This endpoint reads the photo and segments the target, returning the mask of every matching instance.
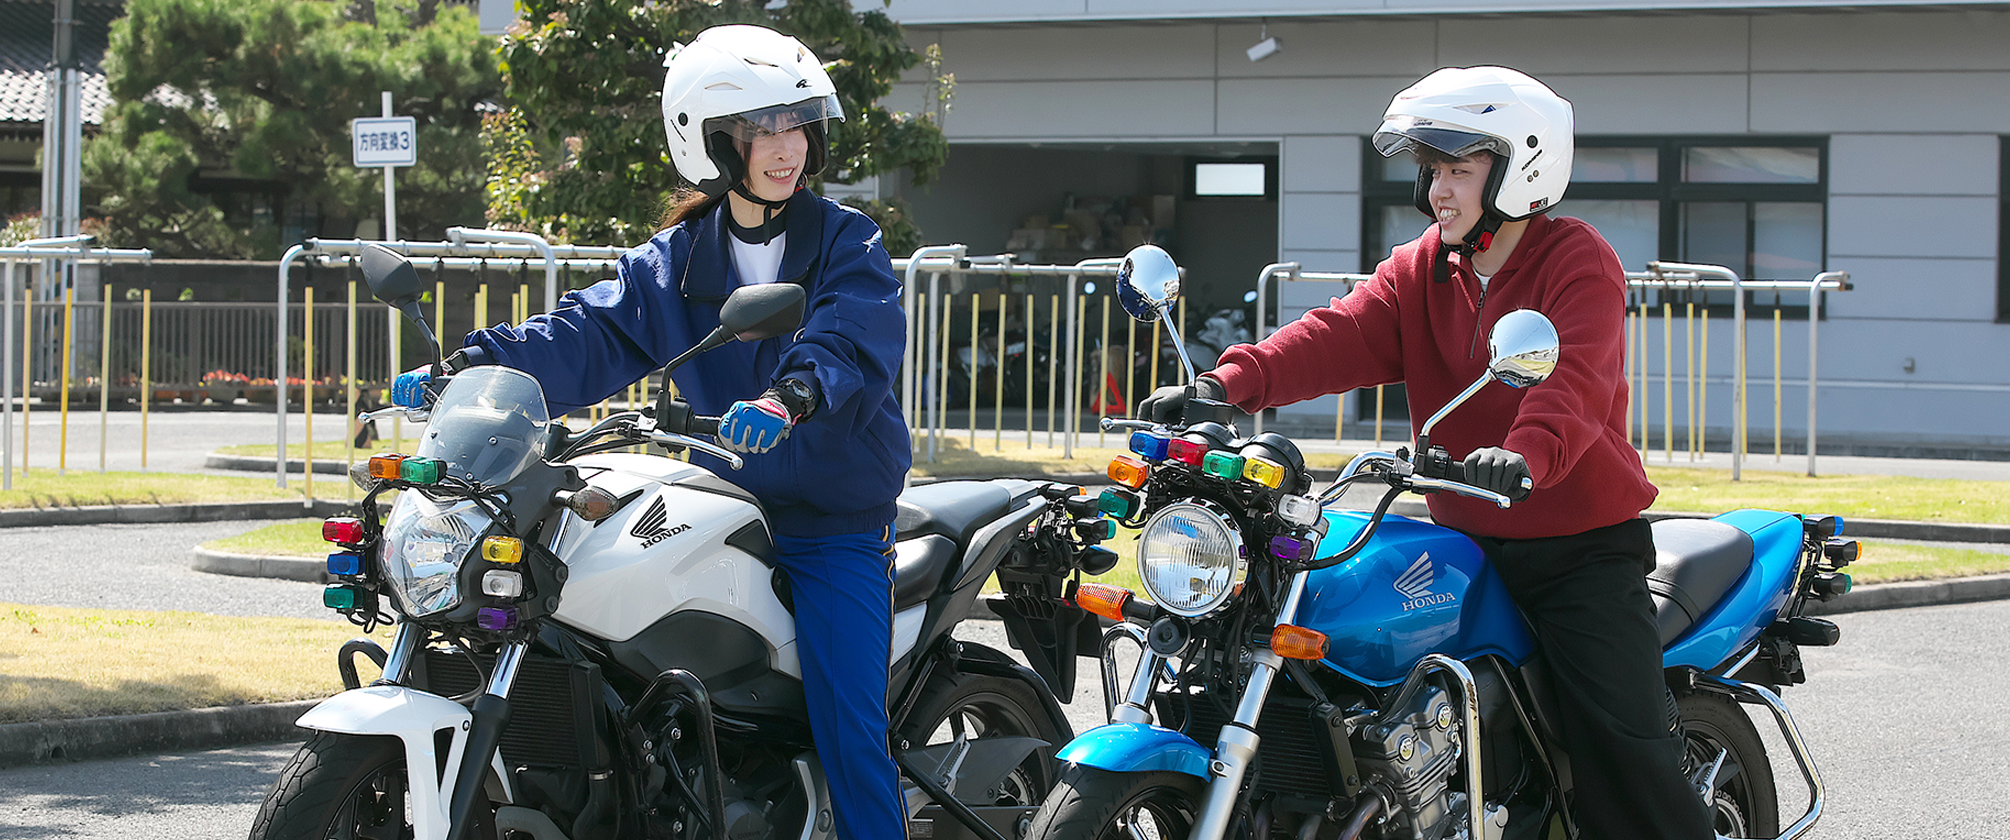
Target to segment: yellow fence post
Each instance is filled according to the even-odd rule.
[[[1033,345],[1033,328],[1035,312],[1035,296],[1029,292],[1026,296],[1026,306],[1023,322],[1023,342],[1026,373],[1025,377],[1026,393],[1024,406],[1025,416],[1026,446],[1029,451],[1033,448],[1034,430],[1034,411],[1033,404],[1035,375]],[[1001,360],[1000,365],[1002,374],[1004,347],[1001,343]]]
[[[104,306],[101,316],[101,345],[99,385],[100,391],[100,474],[106,473],[107,469],[109,392],[111,385],[109,374],[109,367],[112,293],[110,283],[102,283]]]
[[[1664,300],[1662,307],[1664,342],[1663,388],[1664,394],[1664,458],[1672,464],[1672,422],[1673,418],[1672,385],[1672,304]]]
[[[1005,293],[1002,278],[998,298],[998,324],[994,340],[995,351],[993,368],[994,386],[994,452],[1002,451],[1002,418],[1004,379],[1004,354],[1006,338],[1007,311],[1010,299]]]
[[[358,287],[354,278],[347,281],[347,293],[345,371],[344,381],[346,424],[355,422],[361,431],[356,409],[356,397],[360,382],[357,375],[358,303]],[[354,437],[348,437],[342,442],[345,453],[345,475],[353,472],[355,449]],[[353,500],[355,488],[354,481],[343,481],[346,499]]]
[[[314,288],[309,284],[304,287],[303,301],[304,321],[304,342],[302,376],[306,444],[303,448],[304,494],[310,502],[314,497],[313,486],[313,415],[314,403],[312,390],[314,361]],[[280,387],[283,400],[289,383],[281,382]]]
[[[1056,396],[1059,376],[1057,367],[1061,346],[1060,328],[1062,315],[1060,294],[1056,293],[1051,296],[1050,306],[1049,377],[1047,416],[1047,445],[1051,450],[1056,444],[1056,419],[1057,415]]]
[[[74,319],[74,276],[64,285],[63,331],[59,361],[59,475],[64,474],[67,467],[67,448],[68,414],[70,383],[70,365]]]
[[[1782,327],[1781,312],[1776,300],[1773,312],[1773,375],[1774,428],[1773,443],[1776,462],[1781,461],[1782,449],[1782,355],[1781,337]]]
[[[1101,421],[1109,416],[1110,397],[1117,396],[1109,391],[1114,390],[1114,378],[1109,366],[1111,356],[1108,347],[1110,336],[1110,296],[1104,296],[1101,303],[1100,355],[1095,388],[1098,395],[1099,414],[1097,426],[1097,448],[1106,446],[1105,433]],[[1130,409],[1127,402],[1125,408]]]
[[[140,448],[140,466],[143,471],[148,468],[148,449],[151,387],[150,364],[151,332],[151,289],[142,289],[142,304],[140,388],[140,407],[141,425]]]
[[[32,334],[34,303],[31,296],[23,304],[22,354],[22,432],[21,465],[24,475],[29,467],[29,436],[31,428],[30,419],[30,398],[32,394],[32,344],[31,340]]]
[[[1685,303],[1685,331],[1687,362],[1686,378],[1687,438],[1688,450],[1691,462],[1696,461],[1698,446],[1696,397],[1697,391],[1695,313],[1695,306],[1692,300]]]
[[[1699,329],[1701,336],[1699,354],[1699,362],[1701,373],[1701,384],[1698,396],[1698,415],[1699,419],[1698,446],[1700,452],[1707,452],[1707,407],[1709,356],[1709,338],[1708,317],[1709,311],[1707,305],[1701,312]]]
[[[977,450],[976,439],[977,390],[978,385],[977,370],[979,342],[979,325],[981,310],[979,293],[973,292],[969,351],[969,366],[966,378],[966,388],[968,399],[968,423],[970,451],[974,454]]]
[[[1641,363],[1637,366],[1638,382],[1637,390],[1640,396],[1641,411],[1640,420],[1640,444],[1643,462],[1651,450],[1651,440],[1649,415],[1650,409],[1648,400],[1646,355],[1647,347],[1647,323],[1649,308],[1643,295],[1639,311],[1640,327],[1638,331],[1638,353]]]

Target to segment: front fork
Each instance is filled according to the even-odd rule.
[[[1255,727],[1284,659],[1267,648],[1254,651],[1251,674],[1231,721],[1223,725],[1209,765],[1209,781],[1206,798],[1189,840],[1218,840],[1225,837],[1240,797],[1242,782],[1261,742]],[[1477,740],[1479,729],[1477,688],[1471,672],[1462,662],[1439,654],[1430,654],[1418,662],[1406,680],[1388,714],[1399,714],[1431,674],[1443,672],[1456,682],[1461,702],[1464,737],[1461,745],[1467,794],[1468,826],[1489,826],[1486,836],[1494,836],[1480,791],[1484,789]],[[1111,722],[1150,723],[1149,698],[1166,660],[1146,646],[1124,701],[1111,709]],[[1306,587],[1307,572],[1294,573],[1276,623],[1291,623],[1295,618]],[[1106,688],[1114,688],[1114,661],[1109,644],[1119,636],[1114,628],[1105,640]],[[1132,636],[1142,641],[1142,633],[1128,633]]]
[[[528,641],[508,641],[499,651],[485,689],[472,703],[471,720],[458,765],[449,776],[436,782],[421,775],[425,767],[408,761],[408,791],[431,802],[413,801],[417,813],[439,813],[428,805],[445,806],[445,840],[460,840],[475,821],[475,809],[501,737],[510,717],[509,695],[528,649]],[[412,623],[401,623],[376,686],[405,686],[408,682],[412,665],[425,643],[428,633]],[[436,786],[451,779],[453,789],[444,802],[438,802]],[[433,832],[425,830],[429,821],[422,818],[418,827],[421,838]]]

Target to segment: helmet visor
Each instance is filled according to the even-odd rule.
[[[832,94],[795,103],[756,109],[720,118],[716,130],[721,130],[744,142],[750,142],[759,137],[783,133],[813,123],[833,118],[840,120],[844,118],[836,95]]]
[[[1505,156],[1510,155],[1512,150],[1506,142],[1494,136],[1441,125],[1407,116],[1388,118],[1372,137],[1375,149],[1386,158],[1421,144],[1454,158],[1463,158],[1482,150],[1491,151]]]

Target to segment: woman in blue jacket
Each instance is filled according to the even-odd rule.
[[[794,592],[799,654],[812,733],[833,798],[837,835],[845,840],[891,840],[905,836],[897,770],[889,755],[886,701],[891,624],[892,520],[910,458],[909,437],[891,388],[906,345],[900,286],[872,220],[804,188],[826,157],[824,120],[843,117],[831,81],[814,55],[794,39],[761,27],[739,25],[710,28],[667,58],[662,112],[673,164],[694,189],[681,192],[660,234],[624,255],[614,278],[566,295],[554,312],[474,332],[444,366],[451,372],[478,364],[503,364],[536,377],[554,414],[597,403],[692,347],[718,326],[720,303],[739,286],[771,282],[800,283],[809,295],[805,321],[798,333],[753,343],[732,343],[702,356],[673,373],[679,392],[699,414],[720,415],[719,443],[747,456],[740,471],[704,464],[760,498]],[[424,368],[397,377],[393,402],[417,405],[427,376]]]

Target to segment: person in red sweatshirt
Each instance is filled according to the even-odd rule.
[[[1487,334],[1499,316],[1516,309],[1535,309],[1553,320],[1561,340],[1560,362],[1547,382],[1525,389],[1486,387],[1433,428],[1432,441],[1462,460],[1468,482],[1517,500],[1510,509],[1446,492],[1427,497],[1433,520],[1468,534],[1481,546],[1529,622],[1561,712],[1560,729],[1575,786],[1571,812],[1583,838],[1712,838],[1714,818],[1682,771],[1683,740],[1670,730],[1659,640],[1644,575],[1656,565],[1651,531],[1640,514],[1657,496],[1625,434],[1628,389],[1624,374],[1625,283],[1622,268],[1611,246],[1586,222],[1543,213],[1561,198],[1570,177],[1574,137],[1571,105],[1540,82],[1512,69],[1476,67],[1438,70],[1396,96],[1372,142],[1384,156],[1410,151],[1420,163],[1415,204],[1437,222],[1418,239],[1396,247],[1366,283],[1254,345],[1230,346],[1214,369],[1188,385],[1158,389],[1140,405],[1140,417],[1165,422],[1194,397],[1227,401],[1249,412],[1378,384],[1403,382],[1417,426],[1481,376],[1488,363]]]

